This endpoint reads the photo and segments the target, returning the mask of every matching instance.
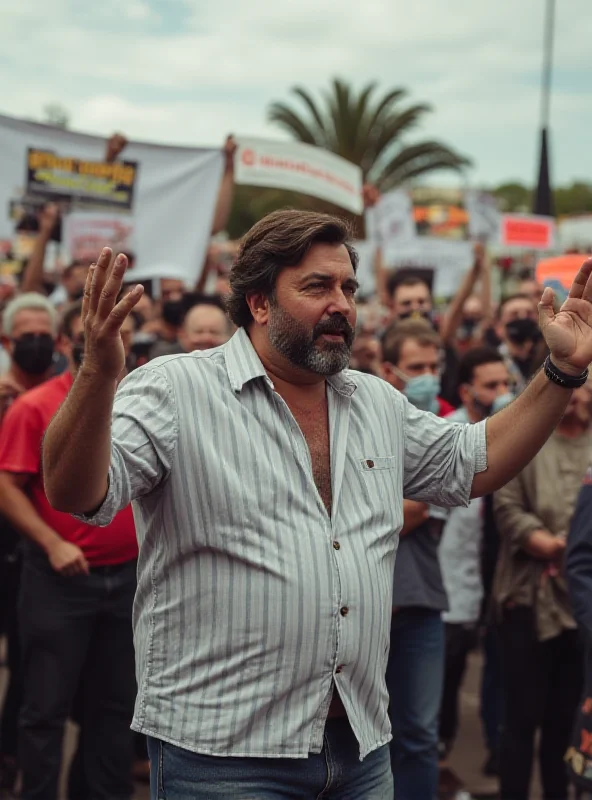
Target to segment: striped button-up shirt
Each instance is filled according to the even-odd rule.
[[[445,506],[468,504],[474,474],[486,468],[485,426],[454,424],[414,409],[401,394],[379,378],[349,371],[327,378],[333,513],[328,514],[315,485],[308,446],[288,406],[275,390],[245,331],[241,328],[225,346],[212,350],[161,358],[135,371],[123,381],[116,395],[112,427],[112,455],[107,498],[90,522],[105,526],[117,511],[132,501],[140,546],[134,625],[139,687],[133,729],[199,753],[226,756],[303,757],[320,751],[332,691],[339,693],[360,746],[360,758],[390,740],[385,673],[389,645],[393,570],[405,496]]]

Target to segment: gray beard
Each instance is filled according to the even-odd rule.
[[[332,342],[324,341],[320,346],[311,339],[311,333],[303,325],[284,310],[279,304],[272,302],[270,316],[268,324],[268,335],[271,346],[296,367],[321,375],[333,375],[345,369],[349,364],[351,353],[351,346],[346,342]]]

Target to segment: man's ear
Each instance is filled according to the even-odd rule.
[[[1,335],[0,338],[0,343],[5,351],[9,353],[11,352],[12,347],[12,343],[9,337],[5,336],[6,335]]]
[[[472,395],[470,389],[470,384],[461,384],[458,388],[458,395],[460,399],[462,404],[465,405],[472,399]]]
[[[270,299],[269,297],[262,293],[249,293],[245,298],[255,322],[260,325],[266,325],[269,319]]]
[[[58,334],[55,340],[55,349],[64,356],[68,357],[71,351],[71,341],[63,334]]]
[[[381,377],[387,382],[391,385],[400,390],[401,384],[400,380],[394,371],[391,363],[387,361],[381,361]]]

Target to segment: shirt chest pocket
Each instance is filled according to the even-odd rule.
[[[372,514],[391,516],[401,504],[396,501],[398,495],[402,500],[402,485],[401,462],[397,456],[375,456],[369,455],[357,461],[362,494]]]
[[[365,472],[371,473],[369,472],[388,470],[395,470],[397,467],[398,458],[394,456],[390,456],[388,457],[369,457],[360,460],[360,469]]]

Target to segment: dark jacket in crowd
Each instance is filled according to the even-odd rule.
[[[592,466],[586,473],[570,528],[565,559],[565,571],[571,605],[574,617],[584,640],[585,652],[584,693],[576,716],[572,744],[567,755],[567,761],[573,780],[578,786],[587,790],[592,790]]]

